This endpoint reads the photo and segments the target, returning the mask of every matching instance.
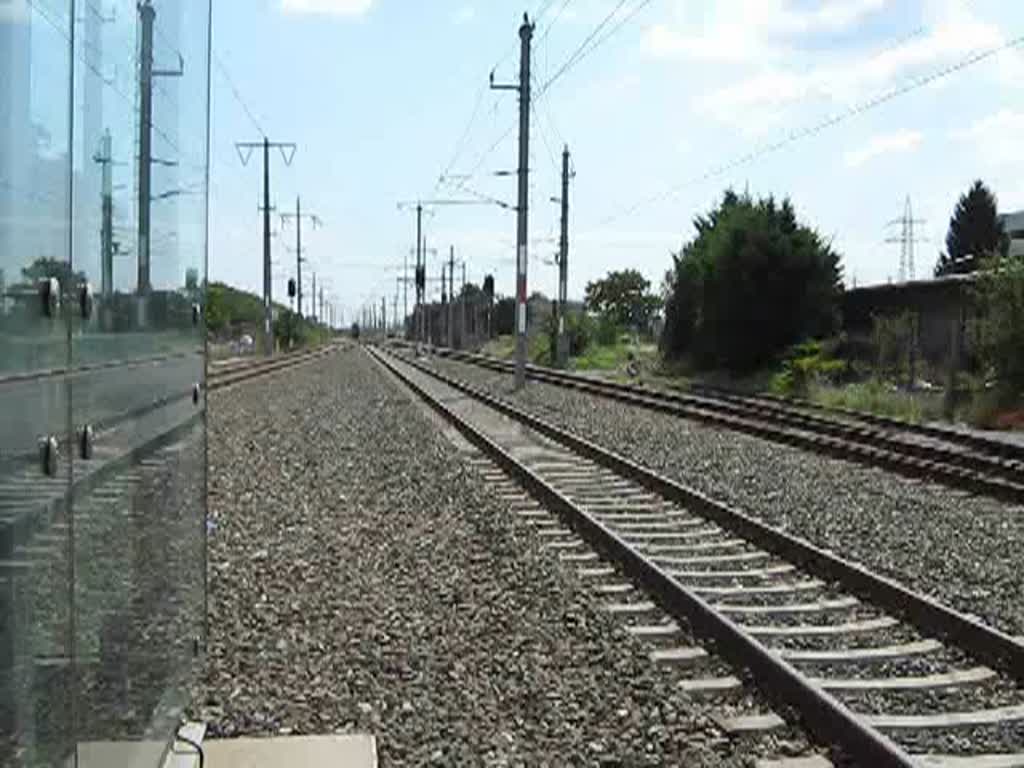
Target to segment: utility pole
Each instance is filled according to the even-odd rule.
[[[102,189],[101,193],[102,207],[101,246],[101,296],[107,301],[113,296],[113,256],[114,250],[113,227],[112,139],[109,129],[104,134],[99,152],[93,157],[94,161],[102,165]]]
[[[386,297],[382,295],[381,300],[381,332],[386,336],[387,328]]]
[[[153,29],[156,12],[148,1],[138,5],[141,27],[141,47],[139,63],[140,99],[138,184],[139,206],[137,226],[137,292],[140,297],[148,295],[150,288],[150,210],[151,204],[152,108],[153,40]],[[140,313],[145,313],[140,303]]]
[[[466,317],[466,264],[464,259],[461,264],[462,270],[462,275],[460,297],[460,348],[465,347],[465,340],[467,336]]]
[[[296,210],[295,214],[287,213],[281,214],[282,225],[290,219],[294,219],[296,223],[296,252],[297,310],[299,317],[303,317],[303,296],[301,264],[307,260],[302,257],[302,221],[304,217],[310,220],[314,229],[322,225],[322,221],[316,214],[302,214],[301,199],[297,195],[296,204]]]
[[[415,311],[418,316],[419,327],[412,329],[414,336],[425,342],[427,337],[426,311],[424,306],[425,290],[427,280],[425,260],[428,253],[422,232],[422,216],[425,210],[432,215],[435,207],[448,206],[496,205],[505,209],[513,208],[504,202],[488,198],[486,199],[449,199],[406,201],[396,204],[399,210],[415,207],[417,218],[416,228],[417,232],[416,249],[417,258],[416,265],[416,304]]]
[[[422,216],[423,208],[421,203],[417,203],[416,210],[417,253],[416,272],[416,309],[421,329],[420,336],[420,341],[426,344],[426,333],[425,310],[423,302],[425,287],[425,267],[423,263]]]
[[[321,281],[320,294],[320,317],[323,318],[324,316],[324,289]],[[315,295],[314,298],[315,301]]]
[[[568,232],[569,186],[570,172],[569,168],[570,156],[567,144],[563,149],[562,162],[562,185],[560,202],[561,206],[561,230],[558,263],[559,269],[557,334],[556,351],[557,363],[559,367],[565,367],[568,359],[568,348],[565,325],[567,297],[568,255]]]
[[[154,77],[181,77],[184,72],[183,59],[179,56],[179,68],[175,70],[154,70],[153,47],[153,34],[156,12],[149,0],[143,0],[138,6],[140,25],[139,84],[139,130],[138,187],[137,258],[137,294],[139,298],[139,323],[142,327],[147,323],[146,298],[151,291],[151,216],[152,194],[152,94]]]
[[[490,87],[496,90],[516,90],[519,94],[519,158],[518,181],[517,231],[516,339],[515,389],[520,390],[525,384],[525,370],[527,350],[527,304],[528,220],[528,181],[531,69],[530,64],[531,44],[534,27],[529,21],[528,16],[524,14],[523,22],[519,30],[521,45],[520,76],[518,85],[495,85],[492,71]]]
[[[316,282],[316,274],[314,271],[312,279],[312,293],[311,310],[314,326],[317,321],[317,316],[316,299],[317,295]]]
[[[269,156],[271,147],[278,148],[286,165],[290,165],[296,150],[295,143],[274,143],[265,137],[261,142],[237,142],[236,146],[243,166],[247,164],[254,150],[262,146],[263,152],[264,171],[263,206],[263,283],[265,356],[272,356],[274,349],[273,341],[271,239],[270,216],[271,212],[270,197],[270,167]]]
[[[454,265],[454,245],[450,246],[449,271],[448,322],[448,328],[447,339],[449,349],[454,348]]]
[[[441,301],[439,310],[437,326],[438,346],[444,345],[449,329],[447,323],[448,317],[447,310],[448,310],[445,278],[446,266],[442,256],[441,263]],[[446,325],[442,333],[442,324]]]

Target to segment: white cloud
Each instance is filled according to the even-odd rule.
[[[790,0],[721,0],[715,2],[708,18],[699,10],[693,13],[680,9],[677,15],[694,17],[678,25],[664,23],[651,26],[647,33],[645,43],[647,50],[656,57],[674,57],[710,61],[753,62],[776,56],[784,52],[788,40],[817,32],[837,32],[850,28],[866,16],[882,9],[889,0],[830,0],[813,9],[799,9],[792,7]]]
[[[780,117],[784,109],[811,99],[820,99],[832,106],[849,106],[887,89],[903,78],[925,74],[981,50],[997,47],[1007,39],[999,27],[973,16],[970,11],[954,1],[935,8],[934,18],[922,34],[909,37],[897,45],[833,59],[813,67],[762,67],[742,80],[697,97],[692,105],[695,112],[749,130],[749,126],[768,123]],[[997,75],[1001,81],[1009,82],[1024,75],[1022,61],[1015,51],[1006,51],[1001,56]]]
[[[1004,108],[990,115],[978,119],[966,127],[954,130],[950,135],[952,139],[969,145],[985,163],[1000,169],[1019,168],[1022,164],[1019,151],[1019,138],[1024,132],[1024,112]]]
[[[463,25],[473,20],[476,15],[476,10],[474,6],[470,5],[464,5],[457,10],[453,15],[452,20],[457,25]]]
[[[868,143],[861,148],[847,152],[845,156],[846,165],[851,168],[859,168],[871,160],[886,154],[910,152],[914,151],[921,145],[923,138],[922,132],[906,130],[884,135],[878,135],[870,139]]]
[[[374,0],[281,0],[281,10],[287,13],[295,13],[318,14],[348,16],[360,16],[368,12],[374,4]]]
[[[984,143],[1000,138],[1009,134],[1020,134],[1024,129],[1024,112],[1018,112],[1008,109],[1003,109],[993,114],[979,119],[970,124],[967,128],[959,129],[952,132],[953,138]]]

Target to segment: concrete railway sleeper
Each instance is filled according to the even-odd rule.
[[[629,624],[632,633],[659,643],[651,661],[662,664],[695,664],[712,654],[726,658],[733,666],[683,683],[691,694],[722,696],[741,687],[749,674],[760,690],[798,714],[799,721],[841,758],[865,765],[938,766],[1024,766],[1024,694],[1018,690],[1024,671],[1024,646],[1019,641],[858,566],[733,510],[412,360],[372,353],[558,519],[519,506],[516,511],[543,533],[551,552],[594,583],[594,594],[609,601],[607,610]],[[707,648],[673,645],[682,622],[712,642]],[[484,477],[511,500],[515,488],[494,472]],[[737,728],[768,727],[777,716],[767,713],[740,723]]]
[[[1024,446],[990,437],[940,425],[914,423],[892,417],[847,408],[828,406],[805,400],[768,394],[751,394],[703,384],[690,384],[686,393],[648,387],[641,385],[625,385],[584,377],[566,371],[529,364],[529,373],[541,372],[568,379],[581,378],[671,399],[692,398],[695,403],[710,399],[742,406],[750,412],[808,424],[820,424],[826,429],[836,426],[851,428],[865,437],[902,438],[902,442],[921,438],[945,443],[955,449],[969,449],[985,457],[997,459],[1020,467],[1024,465]],[[437,353],[459,360],[498,369],[499,364],[507,370],[510,365],[507,361],[481,354],[440,348]]]
[[[887,419],[883,428],[878,422],[857,424],[844,414],[842,420],[812,413],[798,405],[764,398],[712,394],[712,389],[696,396],[637,385],[627,385],[533,365],[526,367],[530,379],[612,399],[632,405],[714,425],[773,441],[893,471],[907,476],[935,481],[949,486],[1017,504],[1024,503],[1024,452],[1015,446],[946,429],[903,424]],[[504,373],[513,371],[511,363],[482,355],[442,349],[439,354],[452,360]]]

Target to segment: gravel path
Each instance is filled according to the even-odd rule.
[[[672,675],[654,669],[640,644],[631,639],[574,584],[529,531],[489,497],[477,474],[458,465],[453,448],[434,428],[419,406],[411,403],[361,351],[351,350],[319,363],[210,396],[210,489],[209,610],[211,637],[205,676],[197,686],[193,715],[210,723],[211,736],[368,731],[378,736],[382,765],[535,766],[748,765],[740,744],[724,738],[706,717],[710,708],[672,690]]]
[[[512,399],[549,420],[795,534],[873,568],[1013,634],[1024,634],[1024,510],[994,501],[737,433],[659,414],[592,395],[534,382],[518,395],[511,392],[511,376],[460,363],[435,359],[436,366],[457,376],[484,386],[496,395]]]

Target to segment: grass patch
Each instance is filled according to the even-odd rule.
[[[501,335],[487,342],[481,349],[482,354],[489,355],[501,359],[510,359],[514,357],[515,351],[515,337],[511,335]]]
[[[579,371],[606,371],[619,373],[626,377],[626,368],[632,355],[637,365],[641,375],[659,368],[659,360],[657,348],[654,344],[643,344],[635,345],[624,339],[620,339],[611,345],[590,344],[582,354],[570,359],[570,368]]]
[[[810,387],[807,399],[828,407],[845,408],[900,419],[913,423],[918,423],[940,419],[943,411],[942,394],[938,392],[909,392],[877,380],[837,386],[820,385]]]

